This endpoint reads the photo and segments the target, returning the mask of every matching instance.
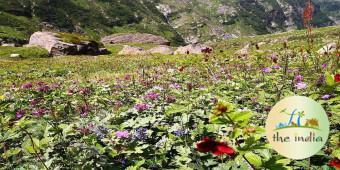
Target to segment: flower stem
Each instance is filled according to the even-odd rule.
[[[34,140],[33,139],[29,132],[25,129],[22,128],[22,129],[28,136],[29,137],[32,144],[32,147],[36,156],[38,159],[43,165],[47,170],[49,169],[44,162],[40,156],[35,148]]]
[[[254,170],[256,169],[254,165],[251,164],[247,158],[243,155],[242,154],[243,159],[248,163],[250,167]],[[229,115],[226,114],[226,116],[229,120],[231,123],[233,127],[233,130],[235,128],[235,124],[229,116]],[[237,146],[241,148],[240,144],[236,141]]]

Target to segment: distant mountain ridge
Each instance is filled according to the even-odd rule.
[[[305,5],[305,0],[9,0],[0,0],[0,37],[16,37],[19,39],[27,39],[32,32],[43,29],[53,29],[71,32],[83,33],[98,39],[103,36],[113,33],[132,32],[141,32],[150,33],[163,36],[169,40],[175,45],[202,41],[214,41],[220,39],[243,35],[247,35],[264,34],[298,28],[302,28],[301,14]],[[333,25],[340,22],[340,2],[337,0],[314,0],[315,9],[313,23],[314,26],[324,26]]]

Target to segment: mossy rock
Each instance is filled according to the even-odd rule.
[[[56,37],[60,38],[61,40],[61,41],[74,44],[79,44],[84,41],[96,41],[91,39],[85,35],[78,34],[74,33],[70,33],[60,32],[58,33],[56,33]]]

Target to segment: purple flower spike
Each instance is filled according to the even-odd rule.
[[[86,104],[85,104],[81,106],[80,109],[80,113],[81,117],[87,117],[87,116],[90,111],[90,107]]]

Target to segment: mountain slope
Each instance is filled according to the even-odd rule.
[[[170,40],[173,45],[181,44],[184,42],[192,42],[214,40],[233,37],[233,36],[262,34],[298,28],[301,28],[301,14],[304,7],[305,1],[299,0],[209,0],[94,0],[0,0],[0,38],[15,37],[19,39],[27,39],[31,33],[44,27],[48,26],[61,31],[65,31],[83,33],[98,39],[101,36],[113,33],[128,32],[142,32],[151,33],[163,36]],[[314,0],[315,8],[313,25],[318,26],[324,26],[331,25],[339,21],[339,10],[340,3],[336,0]]]
[[[21,32],[27,36],[35,30],[39,30],[44,26],[39,23],[43,22],[47,22],[58,30],[85,33],[96,38],[110,33],[123,32],[144,32],[155,33],[166,37],[174,42],[181,43],[182,41],[181,37],[176,32],[176,31],[167,24],[163,16],[156,8],[153,3],[146,1],[124,0],[125,1],[111,0],[13,0],[9,1],[5,0],[0,0],[0,31],[7,30],[10,28],[14,28],[12,32]]]

